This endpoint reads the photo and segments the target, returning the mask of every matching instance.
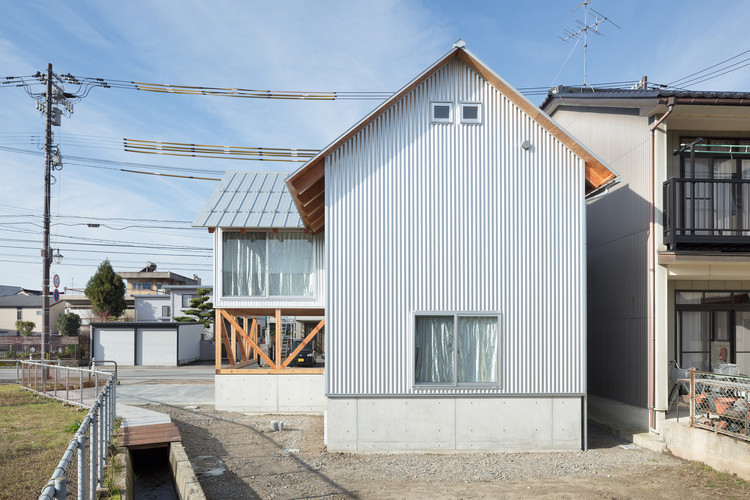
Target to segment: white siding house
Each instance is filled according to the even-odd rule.
[[[308,228],[326,233],[327,437],[330,450],[539,449],[581,448],[584,439],[586,314],[585,309],[585,195],[615,180],[615,174],[464,48],[457,47],[291,176],[287,183]],[[316,201],[326,206],[321,218]]]
[[[327,446],[331,451],[579,449],[585,447],[586,351],[585,198],[615,181],[617,175],[462,46],[457,46],[303,166],[286,180],[303,225],[315,235],[324,250],[318,304],[325,309],[326,347],[325,389]]]

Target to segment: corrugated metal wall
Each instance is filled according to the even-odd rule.
[[[583,393],[585,389],[585,235],[583,162],[466,66],[454,60],[431,76],[326,159],[327,317],[327,387],[329,395],[469,394]],[[500,353],[500,389],[414,389],[413,313],[417,311],[484,312],[493,310],[502,314]],[[430,101],[453,101],[455,108],[463,100],[483,103],[483,125],[430,124]],[[520,145],[528,138],[533,148],[525,152]]]
[[[637,109],[581,108],[562,106],[552,117],[598,156],[620,174],[622,182],[613,192],[591,203],[587,209],[588,297],[588,387],[590,393],[639,406],[647,406],[648,388],[648,246],[649,200],[648,118],[639,116]]]
[[[325,289],[326,285],[325,266],[325,245],[323,233],[313,236],[314,251],[314,296],[309,298],[291,299],[282,299],[271,297],[257,299],[248,297],[223,297],[222,292],[223,283],[221,274],[222,244],[222,229],[217,229],[214,234],[214,308],[323,308],[325,303]],[[261,228],[260,231],[266,230]]]

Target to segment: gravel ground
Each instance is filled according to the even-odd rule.
[[[210,406],[184,408],[164,405],[148,405],[149,409],[169,414],[179,427],[184,445],[208,499],[287,498],[611,498],[750,498],[750,485],[732,476],[718,473],[707,467],[636,447],[593,425],[589,427],[589,451],[556,453],[414,454],[354,454],[328,453],[322,442],[324,419],[320,416],[284,416],[252,415],[216,411]],[[284,432],[274,432],[269,429],[272,420],[284,421]]]

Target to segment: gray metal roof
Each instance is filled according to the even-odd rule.
[[[11,295],[0,297],[0,308],[11,307],[19,307],[42,308],[42,296]],[[65,295],[61,295],[62,298]]]
[[[566,98],[615,99],[619,98],[630,99],[662,99],[672,97],[680,99],[709,100],[716,100],[715,104],[742,105],[750,105],[750,92],[716,91],[687,90],[655,88],[643,89],[621,88],[596,88],[568,86],[558,86],[550,89],[547,98],[540,107],[544,109],[553,100],[557,98]]]
[[[195,227],[248,228],[303,228],[304,226],[285,184],[287,173],[270,173],[236,172],[228,171],[191,225]]]

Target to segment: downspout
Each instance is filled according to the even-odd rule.
[[[659,433],[655,428],[655,391],[656,387],[655,372],[656,359],[655,314],[655,299],[656,295],[655,274],[656,247],[655,228],[655,131],[664,120],[672,113],[675,103],[675,97],[670,97],[667,101],[667,112],[649,128],[649,157],[650,169],[649,173],[650,187],[649,234],[648,241],[649,261],[649,274],[648,278],[649,298],[648,318],[649,326],[648,358],[649,428],[650,432]]]

